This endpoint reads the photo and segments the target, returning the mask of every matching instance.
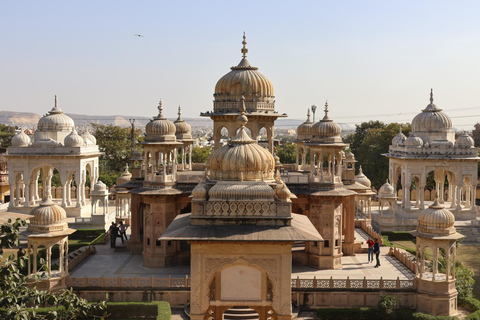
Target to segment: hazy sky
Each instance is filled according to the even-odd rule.
[[[197,117],[200,112],[213,109],[212,96],[216,81],[241,60],[242,32],[247,32],[248,60],[271,80],[275,88],[276,110],[294,119],[305,119],[306,111],[313,103],[320,107],[316,115],[319,120],[325,100],[329,101],[331,118],[340,123],[353,124],[372,119],[408,122],[428,104],[430,87],[434,89],[435,103],[451,117],[455,127],[468,130],[480,120],[480,34],[480,1],[153,1],[5,1],[0,1],[0,109],[32,112],[43,114],[52,109],[56,93],[59,97],[59,105],[65,112],[105,115],[155,116],[159,98],[163,101],[166,117],[175,118],[178,105],[182,106],[184,117]]]

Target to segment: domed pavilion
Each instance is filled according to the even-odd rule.
[[[59,107],[57,98],[55,95],[55,105],[48,113],[39,120],[33,139],[21,131],[12,138],[12,145],[8,148],[9,176],[11,201],[8,210],[23,213],[29,213],[32,207],[36,207],[46,195],[65,209],[68,217],[88,217],[90,212],[85,191],[88,175],[90,179],[90,189],[97,182],[99,173],[98,167],[100,152],[94,137],[87,132],[82,137],[76,131],[74,121]],[[51,180],[55,170],[60,174],[61,187],[56,188],[56,193],[52,192]],[[77,187],[76,196],[72,189],[74,182]],[[38,187],[41,180],[42,186]]]
[[[237,111],[238,132],[229,144],[215,150],[208,160],[206,177],[192,190],[192,210],[190,214],[179,215],[161,236],[159,240],[188,240],[191,246],[191,291],[190,318],[200,320],[213,313],[220,320],[224,312],[235,306],[249,307],[261,319],[265,319],[274,314],[276,319],[291,319],[291,280],[292,244],[296,241],[314,241],[319,244],[323,239],[306,216],[292,214],[291,192],[279,176],[275,177],[275,161],[273,155],[262,147],[248,135],[245,129],[248,123],[246,99],[240,96],[240,116]]]
[[[389,157],[389,179],[395,191],[401,199],[395,225],[398,229],[414,228],[417,220],[418,214],[429,205],[425,197],[427,178],[432,177],[435,182],[435,188],[430,193],[438,195],[438,202],[448,207],[453,213],[457,220],[468,220],[476,218],[477,212],[475,201],[477,182],[478,163],[480,159],[472,138],[463,132],[456,140],[451,118],[433,103],[433,89],[430,93],[430,102],[425,109],[414,118],[411,126],[412,130],[408,138],[400,132],[393,139],[388,152],[385,156]],[[387,231],[392,227],[383,227],[378,223],[379,229]],[[397,182],[401,185],[402,193],[397,190]]]
[[[459,234],[454,226],[455,220],[454,214],[442,206],[436,198],[435,202],[420,213],[418,219],[418,228],[410,233],[416,237],[416,276],[418,297],[417,304],[418,311],[438,316],[452,316],[458,314],[457,305],[457,291],[455,288],[455,271],[456,241],[464,237],[463,235]],[[444,272],[440,272],[439,267],[439,260],[442,259],[445,266]],[[432,256],[427,258],[427,249],[431,250]],[[431,266],[427,261],[431,259]]]
[[[47,195],[44,200],[39,206],[32,209],[30,215],[28,229],[28,239],[27,256],[33,253],[33,258],[28,260],[28,275],[36,274],[40,275],[45,272],[37,265],[39,250],[43,247],[46,251],[46,264],[48,277],[42,277],[37,285],[37,289],[42,290],[57,290],[66,288],[66,278],[68,275],[68,236],[76,231],[68,227],[66,210],[53,202]],[[58,246],[59,254],[59,261],[58,270],[52,270],[52,249]]]
[[[216,150],[220,147],[220,141],[222,134],[222,129],[227,129],[230,140],[235,136],[239,128],[239,126],[236,120],[241,102],[241,97],[245,97],[245,106],[249,119],[247,127],[251,133],[253,139],[257,140],[262,129],[266,129],[268,144],[268,150],[273,153],[274,146],[274,121],[280,117],[286,117],[286,114],[278,114],[275,110],[275,104],[274,89],[273,85],[269,79],[258,71],[258,67],[253,67],[247,59],[246,37],[244,33],[243,39],[242,58],[237,66],[231,67],[231,71],[219,79],[215,87],[214,98],[214,106],[213,111],[201,112],[201,116],[209,117],[214,121],[213,135]]]

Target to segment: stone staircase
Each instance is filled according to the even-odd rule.
[[[480,245],[480,232],[479,228],[480,226],[476,224],[474,220],[473,224],[472,221],[456,221],[455,224],[456,231],[465,236],[464,241],[463,239],[462,244],[476,245]]]
[[[232,308],[224,312],[223,317],[224,320],[259,320],[259,316],[257,312],[254,310],[248,307],[232,307]]]

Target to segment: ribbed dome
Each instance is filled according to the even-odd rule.
[[[79,135],[78,134],[76,130],[73,130],[69,135],[65,137],[64,142],[64,146],[69,147],[81,147],[85,145],[85,140]]]
[[[207,195],[206,184],[205,179],[202,179],[198,185],[192,190],[192,196],[194,200],[206,200],[206,193]]]
[[[244,33],[243,47],[242,49],[243,57],[239,64],[235,67],[231,67],[232,71],[223,76],[216,84],[214,96],[216,102],[225,102],[223,101],[238,102],[243,95],[247,101],[264,102],[273,104],[274,96],[274,89],[272,84],[269,79],[258,71],[258,68],[252,66],[246,58],[246,54],[248,50],[246,47],[246,38]]]
[[[359,169],[359,174],[355,176],[355,181],[362,185],[369,188],[371,187],[371,182],[363,173],[361,165]]]
[[[274,156],[267,150],[256,143],[256,141],[251,139],[245,131],[245,125],[248,120],[245,115],[245,100],[242,96],[241,101],[240,114],[236,120],[241,126],[237,134],[227,145],[215,150],[208,160],[208,165],[213,179],[222,180],[241,180],[239,181],[269,180],[273,179],[275,164]]]
[[[71,131],[75,128],[74,122],[71,118],[64,114],[58,105],[57,97],[55,95],[55,106],[50,110],[48,115],[46,115],[39,120],[37,127],[39,131]]]
[[[446,209],[435,200],[433,204],[428,208],[423,210],[419,215],[418,222],[418,226],[417,230],[422,233],[437,235],[448,235],[453,234],[457,231],[454,226],[455,220],[453,213]]]
[[[390,183],[389,185],[388,179],[387,182],[383,185],[380,188],[378,194],[380,198],[395,198],[395,192],[393,187]]]
[[[311,136],[313,133],[313,127],[314,123],[310,120],[310,109],[308,109],[307,116],[307,120],[299,126],[297,128],[297,137],[303,138],[306,136]]]
[[[165,118],[162,113],[163,109],[161,101],[160,100],[158,108],[159,112],[158,116],[153,118],[153,120],[149,122],[146,126],[145,130],[147,135],[146,140],[155,140],[155,137],[159,137],[161,136],[170,140],[175,140],[176,127],[173,123]]]
[[[413,119],[411,127],[413,132],[451,132],[452,128],[452,122],[449,116],[448,116],[440,109],[433,103],[433,91],[431,91],[430,98],[430,104],[419,114]]]
[[[134,150],[130,159],[132,161],[142,161],[143,159],[142,155],[138,149]]]
[[[178,117],[174,124],[176,128],[176,135],[177,139],[187,138],[191,138],[191,126],[181,118],[181,109],[179,105],[178,110]]]
[[[473,138],[468,135],[468,134],[464,132],[464,133],[459,136],[456,140],[455,145],[458,147],[465,148],[469,148],[474,146],[474,142]]]
[[[96,145],[97,142],[95,136],[93,136],[90,132],[86,131],[85,132],[82,136],[85,141],[85,144],[88,145]]]
[[[355,157],[353,153],[352,152],[348,152],[345,156],[345,158],[347,161],[351,161],[355,160]]]
[[[392,145],[395,146],[396,146],[403,143],[407,138],[402,132],[401,129],[401,125],[399,128],[399,132],[392,140]]]
[[[324,118],[320,121],[314,124],[313,129],[313,133],[316,138],[339,137],[340,137],[341,133],[341,127],[336,123],[328,117],[328,105],[326,102],[325,107],[325,114]]]
[[[132,176],[132,175],[128,170],[128,164],[124,172],[117,178],[116,183],[117,186],[130,181]]]
[[[31,142],[31,138],[22,130],[14,136],[11,141],[12,146],[17,147],[28,147]]]
[[[91,195],[103,195],[108,194],[108,189],[106,185],[100,180],[98,180],[94,185],[94,186],[91,192]]]
[[[242,200],[251,200],[260,198],[263,199],[267,199],[269,198],[273,200],[275,193],[272,187],[265,183],[259,182],[245,182],[241,184],[232,184],[229,182],[224,181],[220,181],[212,187],[209,191],[209,197],[210,201],[229,200],[235,199]]]
[[[47,198],[46,200],[41,203],[39,207],[34,208],[30,213],[33,217],[29,218],[30,222],[28,226],[28,230],[32,232],[46,233],[50,232],[61,231],[66,230],[68,227],[66,219],[66,211],[61,207],[55,204],[51,199]]]
[[[408,137],[405,142],[405,146],[412,147],[418,147],[423,146],[423,140],[419,137],[412,133]]]

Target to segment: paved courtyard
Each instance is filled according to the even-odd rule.
[[[164,278],[170,276],[173,278],[182,278],[186,276],[190,276],[190,266],[180,266],[165,268],[149,268],[142,266],[142,255],[132,255],[127,252],[116,252],[107,245],[97,246],[97,253],[89,257],[84,261],[80,265],[70,272],[71,277],[99,277],[104,276],[105,278],[124,277],[155,277]],[[292,274],[292,278],[311,279],[315,278],[320,279],[330,278],[339,279],[349,277],[352,279],[362,279],[366,277],[369,279],[378,279],[382,277],[385,279],[396,279],[398,276],[401,280],[414,279],[414,274],[399,261],[394,257],[387,255],[389,248],[381,247],[381,267],[374,268],[375,263],[368,263],[367,253],[358,254],[355,256],[348,256],[342,257],[343,268],[338,270],[317,270],[309,267],[301,266],[293,266]],[[361,230],[356,229],[356,237],[357,241],[366,236]],[[117,240],[119,245],[121,240]]]

